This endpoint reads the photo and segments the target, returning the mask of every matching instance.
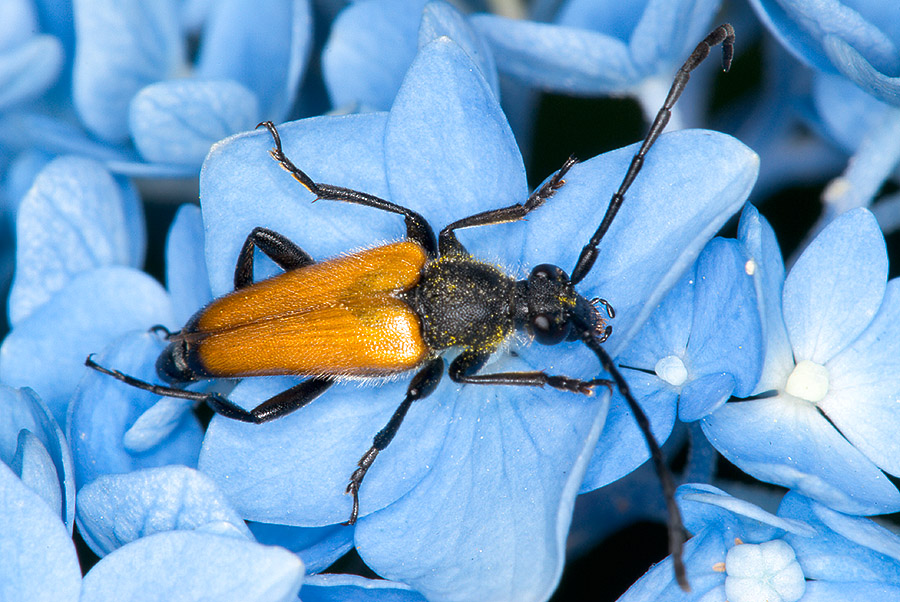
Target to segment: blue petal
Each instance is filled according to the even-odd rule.
[[[129,231],[125,227],[124,203],[120,189],[107,171],[96,161],[77,157],[62,157],[53,161],[42,170],[20,206],[17,221],[17,264],[15,280],[10,294],[9,315],[14,326],[25,319],[80,273],[99,266],[130,263]]]
[[[260,113],[255,95],[242,85],[230,80],[208,80],[182,79],[156,83],[143,88],[132,100],[129,111],[129,124],[134,143],[144,159],[151,162],[197,166],[201,164],[213,143],[235,133],[252,129],[258,122]]]
[[[6,110],[14,105],[34,99],[48,89],[56,80],[63,66],[63,49],[59,39],[46,35],[40,35],[32,38],[14,50],[10,51],[0,52],[0,110]]]
[[[824,364],[857,337],[870,322],[882,303],[887,279],[888,262],[883,235],[871,213],[863,208],[842,214],[819,234],[799,258],[786,278],[783,296],[783,311],[796,361],[807,360]]]
[[[649,2],[642,2],[624,3],[613,0],[569,0],[559,7],[559,11],[553,20],[557,24],[571,27],[588,29],[599,32],[624,41],[628,39],[642,16]]]
[[[120,174],[115,176],[115,180],[121,191],[128,243],[128,253],[125,265],[137,268],[143,267],[145,258],[147,241],[147,232],[143,202],[135,186],[129,178]]]
[[[900,494],[882,472],[836,431],[811,403],[783,394],[775,397],[727,404],[703,420],[702,427],[710,442],[730,461],[755,478],[788,487],[841,511],[856,514],[872,514],[898,511],[900,507]]]
[[[66,154],[81,155],[106,163],[106,167],[112,171],[120,172],[111,168],[110,163],[117,161],[124,161],[137,158],[133,151],[99,141],[89,136],[82,128],[71,122],[39,113],[20,111],[0,116],[0,131],[4,143],[14,148],[37,149],[54,154]]]
[[[834,72],[834,67],[827,57],[822,45],[824,38],[829,35],[836,35],[878,63],[879,67],[886,72],[895,71],[899,67],[896,47],[889,37],[879,28],[893,20],[889,12],[879,15],[873,15],[869,18],[854,9],[865,7],[861,2],[854,7],[838,0],[793,0],[789,3],[772,0],[751,0],[751,4],[769,31],[798,59],[820,71]],[[877,11],[889,11],[888,4],[879,8],[879,3],[868,3]]]
[[[830,135],[839,142],[845,152],[852,153],[858,148],[867,133],[872,132],[882,120],[890,107],[872,97],[846,78],[826,73],[815,73],[813,83],[813,100],[818,114]]]
[[[803,522],[801,517],[793,518],[773,515],[754,504],[732,496],[717,488],[707,484],[691,483],[679,487],[676,495],[687,530],[696,534],[709,528],[720,533],[724,545],[731,547],[736,537],[745,542],[758,543],[787,534],[793,534],[800,538],[812,539],[818,534],[816,530]]]
[[[293,105],[310,49],[312,38],[310,6],[308,0],[270,0],[260,3],[250,3],[237,0],[213,3],[202,39],[197,68],[198,76],[208,79],[229,79],[238,82],[254,93],[259,100],[259,116],[279,122],[286,117]]]
[[[84,361],[88,354],[100,351],[119,335],[132,330],[144,330],[157,323],[174,327],[170,304],[164,290],[155,280],[143,273],[129,268],[108,267],[95,269],[77,276],[46,303],[17,325],[7,336],[0,347],[0,381],[14,387],[28,386],[33,388],[47,404],[60,424],[64,424],[70,396],[85,370]]]
[[[754,392],[768,391],[782,387],[793,367],[793,354],[787,332],[782,311],[782,292],[784,284],[785,271],[781,252],[773,230],[769,224],[753,205],[747,204],[744,208],[738,228],[738,236],[744,251],[754,262],[753,277],[762,325],[765,348],[764,361],[760,380]]]
[[[461,13],[451,4],[443,1],[439,0],[429,2],[424,8],[418,34],[418,41],[419,47],[423,47],[432,41],[440,37],[445,36],[454,40],[479,67],[482,74],[496,97],[500,97],[499,78],[491,49],[487,42],[469,23],[465,16]]]
[[[56,601],[78,601],[81,582],[81,573],[74,547],[66,528],[57,515],[48,508],[41,498],[25,486],[4,464],[0,462],[0,600],[30,600],[39,592],[49,595]]]
[[[705,602],[709,600],[724,600],[724,589],[725,573],[715,571],[716,565],[724,562],[728,547],[716,533],[710,530],[698,534],[687,542],[684,547],[684,559],[691,588],[690,594],[683,592],[675,580],[671,556],[657,564],[625,593],[617,602],[653,602],[663,600],[669,600]]]
[[[290,415],[263,425],[251,425],[220,417],[214,417],[204,440],[199,468],[214,478],[245,519],[301,526],[323,526],[345,521],[350,517],[351,499],[344,492],[358,461],[372,444],[372,438],[386,424],[404,396],[407,382],[395,382],[365,388],[353,383],[335,385],[322,397]],[[446,384],[424,402],[412,406],[393,442],[379,457],[367,474],[360,491],[360,517],[388,505],[417,485],[434,463],[448,427],[450,405],[446,398],[453,397],[452,386]],[[295,383],[296,379],[245,379],[228,397],[243,407],[251,408]]]
[[[0,51],[6,51],[27,41],[39,27],[38,20],[33,0],[7,0],[0,9]]]
[[[878,582],[838,582],[808,581],[806,591],[805,598],[815,602],[846,602],[850,600],[857,600],[863,602],[891,602],[900,598],[900,586],[890,585]]]
[[[348,5],[335,20],[322,53],[322,72],[332,104],[337,107],[357,105],[378,110],[388,110],[416,53],[418,32],[426,0],[363,0]]]
[[[62,491],[60,485],[60,477],[57,473],[50,455],[39,439],[32,433],[26,429],[22,429],[19,433],[17,450],[9,465],[27,487],[39,495],[51,510],[59,516],[63,512],[63,505]]]
[[[683,358],[690,338],[693,316],[695,284],[695,270],[691,269],[685,272],[680,280],[667,294],[664,300],[652,313],[639,332],[631,341],[628,346],[617,358],[620,365],[638,369],[653,373],[660,358],[672,355]]]
[[[668,75],[693,49],[698,42],[704,38],[711,28],[712,19],[720,9],[721,0],[650,0],[633,32],[629,37],[629,49],[636,68],[649,75]]]
[[[249,521],[248,526],[258,542],[268,545],[276,545],[289,549],[298,555],[303,562],[308,574],[320,572],[326,569],[353,547],[353,528],[345,525],[333,525],[322,527],[296,527],[285,525]]]
[[[183,324],[199,309],[212,300],[204,252],[204,233],[200,207],[186,204],[180,207],[171,225],[166,244],[166,284],[172,299],[176,323]]]
[[[208,524],[221,521],[229,523],[246,538],[252,540],[252,535],[243,521],[232,508],[216,485],[202,473],[184,466],[167,466],[114,475],[102,475],[79,490],[77,518],[79,531],[93,551],[101,557],[132,541],[165,531],[198,529]]]
[[[663,135],[647,156],[643,170],[636,179],[602,244],[593,270],[580,285],[580,293],[589,298],[595,295],[608,299],[616,310],[612,336],[606,346],[614,358],[638,331],[666,294],[694,261],[706,243],[731,215],[741,207],[756,178],[759,159],[751,150],[733,138],[710,131],[688,130]],[[618,186],[638,146],[634,145],[602,155],[573,167],[564,185],[551,200],[528,218],[523,263],[527,265],[549,262],[567,269],[575,264],[583,244],[589,240],[599,224],[609,198]],[[516,224],[508,226],[513,237],[517,235]],[[548,241],[575,241],[569,244],[549,244]]]
[[[591,31],[558,25],[510,19],[489,15],[474,15],[471,19],[472,25],[486,37],[492,47],[498,71],[534,86],[561,92],[596,95],[627,90],[638,83],[642,75],[632,63],[629,48],[619,39]]]
[[[891,77],[879,71],[852,46],[836,36],[826,36],[824,40],[824,47],[830,59],[836,66],[840,72],[862,89],[881,101],[896,106],[900,105],[900,77]]]
[[[734,394],[742,397],[750,394],[759,380],[763,359],[762,337],[759,312],[756,301],[756,292],[752,275],[756,268],[743,253],[737,240],[713,239],[698,258],[696,270],[697,283],[693,311],[693,322],[688,350],[691,373],[698,375],[727,374],[733,377]],[[681,419],[687,421],[686,415],[701,416],[692,412],[685,414],[686,408],[681,406]],[[714,387],[727,397],[731,392],[724,392],[725,381]],[[715,398],[711,397],[706,412],[714,410]],[[699,406],[694,410],[701,411]]]
[[[586,492],[606,485],[633,471],[651,456],[643,433],[639,428],[625,400],[617,391],[612,398],[604,427],[596,446],[580,492]],[[651,430],[657,442],[661,445],[668,439],[675,422],[678,393],[655,375],[633,370],[622,370],[630,389],[650,420]]]
[[[699,419],[709,414],[726,402],[734,392],[736,384],[734,376],[729,373],[722,372],[711,374],[707,374],[690,381],[683,387],[679,398],[678,409],[679,420],[686,422],[691,422]]]
[[[86,0],[76,3],[74,12],[77,43],[73,75],[73,100],[81,120],[90,131],[105,140],[112,142],[122,142],[128,137],[128,107],[133,96],[146,85],[173,76],[182,65],[184,51],[178,19],[178,3],[172,0],[162,0],[148,4],[137,0]]]
[[[895,534],[867,519],[840,514],[793,492],[785,496],[778,511],[779,515],[803,521],[818,532],[814,538],[786,535],[785,539],[794,549],[808,579],[816,580],[856,582],[868,581],[900,583],[900,540]]]
[[[233,289],[234,266],[244,240],[255,226],[264,226],[286,235],[317,259],[333,255],[381,240],[399,238],[404,231],[402,217],[348,203],[330,202],[311,203],[313,196],[277,165],[268,154],[273,145],[268,132],[256,132],[232,137],[214,146],[202,169],[200,183],[206,239],[206,257],[213,294],[220,295]],[[387,196],[382,143],[386,116],[383,112],[366,114],[316,118],[285,124],[279,128],[286,155],[316,181],[357,189],[382,197]]]
[[[829,392],[817,405],[851,443],[882,469],[893,474],[900,474],[900,442],[896,436],[900,425],[900,414],[897,410],[897,393],[900,388],[900,281],[892,280],[888,284],[882,307],[863,334],[827,364],[829,375]]]
[[[523,201],[527,196],[527,184],[524,166],[516,141],[494,94],[469,56],[451,39],[441,38],[420,49],[395,100],[388,122],[385,137],[385,159],[392,199],[396,203],[424,213],[436,227],[486,209],[498,208]],[[466,233],[460,235],[463,245],[469,239]]]
[[[60,517],[68,527],[70,532],[74,526],[75,496],[74,469],[72,456],[62,430],[43,401],[30,389],[15,390],[5,386],[0,386],[0,404],[4,408],[0,415],[0,462],[9,463],[16,452],[20,430],[26,430],[36,436],[42,446],[50,455],[57,476],[62,497]]]
[[[152,450],[134,455],[124,448],[123,435],[139,416],[157,400],[158,396],[128,386],[106,375],[81,367],[83,378],[71,401],[70,415],[67,429],[75,461],[76,481],[80,488],[103,474],[126,473],[136,469],[178,464],[196,466],[202,435],[201,425],[190,412],[186,413],[179,427],[161,444]],[[156,379],[154,363],[163,346],[154,334],[142,333],[124,337],[94,359],[104,367],[115,369],[142,379],[152,381]]]
[[[191,413],[194,401],[170,397],[163,397],[139,416],[128,430],[123,434],[123,444],[126,451],[137,454],[151,450],[159,445],[172,434],[181,423],[185,415]]]
[[[202,599],[218,600],[279,601],[295,600],[303,579],[303,566],[299,558],[284,549],[266,546],[230,537],[190,531],[172,531],[141,538],[105,557],[87,573],[84,579],[80,602],[101,602],[113,599],[140,599],[147,598],[183,601]]]
[[[573,400],[571,394],[555,391],[507,391],[501,387],[467,387],[446,394],[453,400],[453,417],[443,447],[430,470],[415,488],[387,508],[359,520],[355,541],[361,558],[381,576],[409,584],[431,600],[504,600],[545,599],[556,587],[564,561],[565,540],[576,495],[606,412],[606,395]],[[503,358],[498,369],[507,369]]]
[[[310,575],[304,582],[303,591],[303,602],[425,602],[425,597],[401,583],[387,581],[367,579],[354,575],[332,574]]]

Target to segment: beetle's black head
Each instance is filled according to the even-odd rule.
[[[595,332],[599,338],[605,331],[605,322],[593,303],[576,292],[567,273],[558,267],[550,264],[542,264],[534,267],[527,280],[518,281],[517,324],[531,334],[540,344],[553,345],[567,339],[571,340],[577,338],[586,330]]]

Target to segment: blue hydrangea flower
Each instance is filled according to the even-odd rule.
[[[749,205],[740,221],[739,238],[755,264],[754,277],[759,296],[766,352],[762,375],[753,397],[728,403],[702,420],[703,430],[714,446],[728,459],[753,477],[788,487],[842,512],[861,515],[900,511],[900,493],[883,472],[900,475],[900,451],[896,437],[900,416],[895,403],[900,390],[897,342],[898,280],[887,281],[888,263],[883,236],[870,212],[860,208],[836,218],[807,248],[785,278],[782,258],[770,226]]]
[[[295,415],[259,428],[214,418],[201,449],[202,429],[183,402],[155,397],[83,368],[84,357],[95,352],[100,363],[151,381],[162,342],[145,330],[157,323],[175,329],[214,294],[228,291],[238,248],[254,225],[282,231],[318,258],[403,236],[402,220],[367,208],[333,203],[305,204],[309,196],[266,155],[272,140],[261,131],[236,137],[217,147],[203,173],[203,225],[195,208],[181,211],[169,237],[167,289],[133,268],[143,250],[129,233],[142,219],[129,209],[133,191],[94,161],[66,156],[48,164],[22,204],[20,248],[22,265],[10,309],[16,323],[0,350],[0,380],[34,386],[66,427],[80,494],[78,525],[103,560],[85,578],[83,590],[98,598],[155,584],[163,591],[215,591],[219,569],[253,582],[230,563],[258,566],[244,554],[260,552],[239,519],[250,519],[249,531],[256,540],[288,547],[319,571],[353,545],[374,570],[400,584],[375,584],[353,577],[320,579],[317,588],[408,598],[496,597],[514,599],[547,597],[560,577],[572,505],[603,424],[607,396],[587,398],[552,391],[456,386],[446,381],[433,396],[412,410],[396,440],[373,467],[361,492],[362,515],[356,528],[341,527],[350,510],[342,489],[358,458],[401,399],[406,383],[396,382],[369,388],[342,385]],[[490,85],[459,45],[441,38],[424,46],[390,112],[314,119],[283,126],[286,152],[318,180],[366,190],[418,209],[438,226],[474,212],[522,201],[528,194],[521,157]],[[651,153],[601,251],[595,271],[583,283],[582,294],[605,296],[618,311],[609,352],[620,353],[722,223],[742,204],[757,173],[757,156],[735,140],[712,132],[694,131],[664,136]],[[501,263],[514,273],[548,260],[568,269],[595,228],[635,149],[630,147],[575,166],[555,199],[526,222],[460,232],[460,238],[474,254]],[[580,376],[598,374],[597,358],[573,343],[554,350],[532,346],[497,357],[496,369],[543,369]],[[280,389],[287,379],[250,379],[235,388],[233,400],[250,407]],[[269,551],[285,563],[278,589],[294,597],[298,560],[282,551]],[[228,562],[203,570],[197,564],[217,555]],[[169,491],[182,505],[162,504],[159,491]],[[216,485],[194,471],[170,465],[197,466],[198,462]],[[124,568],[136,564],[146,569],[132,575]]]
[[[686,545],[686,563],[692,591],[683,593],[671,577],[671,559],[658,564],[620,598],[620,602],[651,600],[695,600],[726,599],[732,602],[755,602],[761,600],[788,602],[814,602],[836,600],[869,600],[877,602],[895,600],[900,593],[900,537],[869,520],[839,513],[794,492],[784,497],[775,515],[708,485],[684,485],[678,495],[688,529],[695,535]]]
[[[193,176],[213,142],[239,131],[250,129],[262,119],[284,119],[292,109],[310,48],[311,18],[308,0],[282,0],[255,5],[239,2],[194,3],[184,11],[180,2],[165,0],[148,5],[137,1],[84,0],[73,4],[69,17],[74,24],[71,98],[41,106],[26,107],[0,122],[0,134],[12,149],[40,149],[51,154],[72,153],[99,159],[117,173],[155,177]],[[200,37],[195,63],[188,63],[188,38],[191,34]]]
[[[395,440],[372,467],[360,491],[361,511],[352,539],[362,557],[379,575],[409,584],[431,599],[538,599],[551,593],[561,570],[563,545],[574,497],[600,429],[605,408],[604,397],[582,398],[554,391],[496,387],[459,387],[446,379],[430,398],[413,406]],[[528,195],[520,155],[491,89],[458,44],[442,38],[421,49],[390,112],[306,120],[281,127],[286,154],[316,180],[369,191],[420,211],[438,226],[472,213],[521,201]],[[665,136],[655,148],[603,246],[597,268],[583,283],[587,294],[603,294],[618,310],[611,351],[627,342],[699,252],[706,240],[744,199],[756,174],[756,156],[730,139],[704,131]],[[213,476],[246,519],[312,528],[335,525],[349,516],[350,500],[343,493],[349,473],[402,398],[406,382],[362,388],[353,383],[335,385],[323,398],[285,418],[259,427],[214,417],[204,441],[199,468]],[[255,226],[271,227],[285,234],[317,258],[404,235],[401,219],[362,207],[327,202],[297,206],[310,196],[265,155],[272,142],[263,132],[235,137],[216,147],[203,169],[201,184],[210,278],[215,295],[230,291],[235,258],[247,233]],[[494,259],[513,270],[547,261],[573,266],[581,244],[593,231],[635,148],[628,148],[576,166],[552,201],[521,223],[461,231],[460,238],[475,255]],[[555,349],[531,346],[518,349],[518,358],[502,354],[491,367],[498,370],[546,368],[564,374],[597,374],[596,359],[575,344]],[[247,379],[233,391],[230,398],[248,409],[290,385],[291,379]],[[651,209],[665,203],[664,215]],[[671,248],[681,249],[673,263]]]
[[[647,116],[654,116],[668,92],[673,74],[713,25],[712,20],[719,9],[720,0],[648,0],[644,2],[598,2],[594,0],[570,0],[562,4],[551,23],[511,19],[490,15],[474,15],[470,21],[490,42],[499,72],[539,88],[578,95],[599,95],[610,94],[635,96]],[[688,102],[679,106],[678,110],[699,110],[702,103]],[[672,129],[681,128],[679,119],[673,112]],[[684,120],[689,123],[697,121],[692,117]]]
[[[5,464],[21,482],[38,495],[63,523],[71,536],[74,524],[75,502],[75,489],[73,459],[62,430],[48,408],[31,389],[16,390],[0,384],[0,464]]]
[[[846,169],[823,193],[824,212],[814,233],[836,216],[855,207],[868,206],[900,162],[900,148],[896,143],[900,128],[900,28],[894,4],[880,0],[838,1],[824,3],[813,0],[752,0],[751,4],[762,22],[784,47],[802,62],[819,72],[815,95],[822,120],[832,135],[843,144],[852,143],[853,157]],[[821,74],[842,77],[845,83],[841,85],[823,79]],[[823,102],[825,94],[834,99],[834,91],[839,93],[840,103]],[[870,97],[864,100],[851,83]]]
[[[171,310],[162,300],[165,294],[156,282],[132,267],[143,263],[145,233],[142,208],[133,186],[123,178],[114,178],[101,164],[90,159],[69,156],[53,160],[40,173],[19,207],[16,224],[16,274],[9,300],[8,314],[12,330],[0,347],[0,381],[13,387],[32,387],[48,405],[60,425],[65,425],[68,400],[83,371],[84,354],[100,350],[121,333],[146,326],[148,320],[172,324]],[[117,291],[121,285],[133,296],[126,300]],[[87,314],[80,307],[90,302],[92,311]]]
[[[498,77],[492,54],[485,40],[468,23],[465,17],[449,3],[442,1],[410,0],[365,0],[349,4],[335,19],[322,52],[322,64],[323,76],[332,104],[339,109],[352,108],[372,110],[389,110],[418,48],[441,36],[449,37],[462,46],[467,54],[477,65],[495,93],[499,90]]]
[[[686,272],[617,360],[636,398],[647,414],[657,441],[664,442],[672,431],[676,417],[683,422],[695,421],[711,413],[734,395],[744,397],[752,393],[759,379],[763,357],[762,336],[752,273],[753,265],[737,241],[716,238],[706,246],[693,267]],[[605,426],[581,489],[586,491],[606,485],[631,471],[649,458],[649,451],[622,395],[614,394]]]
[[[895,5],[881,0],[857,0],[822,3],[814,0],[751,0],[751,4],[764,25],[795,57],[818,71],[842,74],[870,94],[894,106],[900,102],[900,80],[896,75],[900,69],[900,23],[896,18]]]
[[[62,69],[64,60],[63,45],[57,36],[40,33],[38,10],[31,0],[7,0],[0,9],[0,113],[39,97],[55,83]]]

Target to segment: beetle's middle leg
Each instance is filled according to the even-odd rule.
[[[359,460],[358,467],[352,475],[345,492],[352,495],[353,501],[351,516],[345,524],[352,525],[357,521],[359,509],[359,501],[358,492],[364,476],[373,463],[378,454],[388,446],[396,434],[412,403],[428,396],[433,392],[439,383],[443,374],[444,366],[443,360],[439,357],[428,362],[413,378],[407,390],[406,397],[394,413],[386,426],[377,433],[370,448]]]

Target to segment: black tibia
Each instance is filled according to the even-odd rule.
[[[251,423],[259,424],[279,418],[306,405],[318,397],[333,384],[333,380],[328,378],[310,378],[297,385],[270,398],[249,411],[238,406],[220,394],[189,391],[177,388],[149,383],[118,371],[106,368],[96,363],[91,355],[85,361],[86,366],[116,379],[136,388],[158,395],[206,403],[216,412],[228,418]]]
[[[565,182],[563,178],[572,166],[578,161],[573,157],[569,157],[560,169],[537,190],[531,194],[524,204],[520,203],[506,207],[487,211],[472,215],[453,222],[441,230],[439,237],[439,247],[441,256],[454,253],[469,254],[455,236],[454,230],[471,227],[504,223],[521,220],[530,212],[544,204]]]
[[[407,238],[416,242],[424,248],[430,257],[437,256],[437,245],[433,231],[425,218],[416,212],[391,202],[369,194],[346,188],[314,182],[308,175],[297,167],[284,154],[279,134],[274,124],[270,121],[261,122],[257,127],[265,127],[273,137],[275,148],[270,151],[271,156],[302,185],[319,199],[340,201],[363,205],[404,216],[407,229]]]
[[[604,379],[581,380],[564,376],[550,375],[540,371],[479,374],[478,370],[482,368],[490,356],[490,353],[479,353],[471,351],[463,351],[451,364],[448,373],[452,381],[460,383],[523,386],[549,386],[560,390],[591,395],[595,387],[600,386],[611,387],[611,381]]]
[[[358,467],[352,475],[345,492],[352,495],[353,501],[351,516],[345,524],[352,525],[357,521],[359,510],[359,489],[365,475],[379,453],[387,447],[395,436],[407,413],[412,403],[428,396],[436,389],[443,375],[444,363],[441,358],[435,358],[427,363],[413,378],[407,390],[406,396],[389,421],[374,437],[372,446],[361,458],[358,463]]]

